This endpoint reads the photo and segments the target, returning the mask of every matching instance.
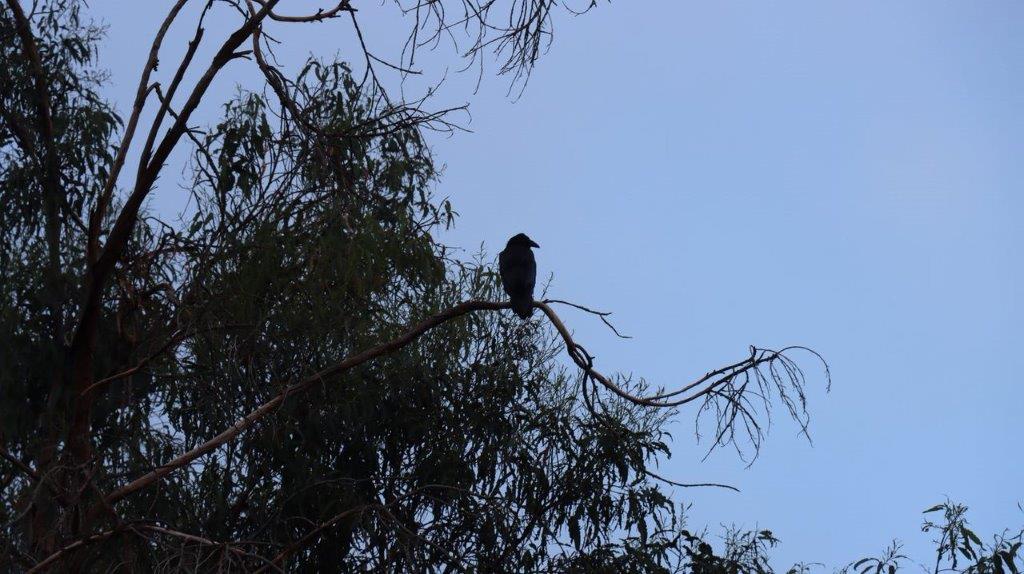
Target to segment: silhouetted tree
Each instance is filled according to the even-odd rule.
[[[359,32],[355,9],[347,0],[304,16],[278,12],[277,0],[199,4],[195,34],[180,62],[157,63],[166,29],[187,13],[185,0],[176,1],[156,35],[131,110],[122,118],[99,95],[98,28],[84,21],[78,1],[56,0],[25,6],[8,0],[0,17],[0,377],[0,557],[8,568],[27,570],[248,570],[607,571],[700,570],[719,564],[710,547],[683,530],[678,507],[663,491],[651,466],[667,449],[663,428],[676,407],[693,402],[714,421],[714,445],[762,439],[759,417],[776,399],[806,429],[802,372],[783,353],[753,348],[747,357],[670,392],[599,372],[551,307],[564,301],[535,301],[544,317],[529,323],[511,319],[491,266],[452,258],[431,233],[452,223],[452,206],[430,195],[437,174],[422,132],[453,128],[446,113],[388,95],[375,73],[384,60],[364,50],[361,75],[342,63],[311,60],[292,77],[273,67],[264,28],[344,18]],[[406,70],[417,48],[460,27],[471,32],[468,58],[495,47],[502,71],[523,82],[550,32],[552,2],[527,0],[443,2],[436,0],[409,5],[413,41],[391,69]],[[269,89],[238,93],[211,129],[197,129],[193,117],[214,78],[229,64],[251,58]],[[178,221],[144,209],[173,150],[192,149],[186,186],[191,208]],[[217,39],[202,23],[214,8],[238,12],[238,27]],[[215,41],[213,59],[199,64],[199,44]],[[566,348],[571,369],[557,359]]]

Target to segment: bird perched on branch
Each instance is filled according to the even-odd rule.
[[[540,248],[536,243],[522,232],[510,238],[505,248],[499,255],[499,271],[505,291],[509,295],[513,311],[524,320],[531,316],[533,308],[533,293],[536,280],[536,262],[531,248]]]

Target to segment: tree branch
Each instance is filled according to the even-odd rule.
[[[141,74],[134,104],[119,147],[105,184],[90,219],[88,239],[90,256],[88,261],[93,264],[99,239],[100,226],[112,196],[114,188],[125,160],[150,88],[149,78],[158,65],[159,50],[166,33],[187,0],[177,0],[164,20],[155,37],[151,46],[149,56]]]
[[[196,447],[110,493],[106,498],[108,503],[113,503],[160,480],[172,472],[211,452],[237,436],[280,406],[289,396],[304,392],[314,385],[376,358],[396,351],[411,343],[428,331],[453,319],[478,311],[495,311],[510,308],[510,303],[470,300],[451,307],[416,324],[394,339],[347,358],[340,362],[287,387],[273,398],[237,420],[231,427]],[[771,363],[781,357],[782,351],[774,352],[755,349],[750,358],[736,364],[705,375],[683,389],[690,389],[708,380],[707,386],[681,399],[668,402],[662,399],[679,394],[677,392],[647,396],[638,396],[630,393],[593,368],[592,359],[580,345],[576,343],[562,321],[550,306],[541,301],[534,301],[534,306],[542,309],[563,339],[569,355],[586,376],[599,382],[616,395],[635,404],[650,407],[669,408],[684,404],[702,397],[713,396],[719,387],[730,383],[735,378],[765,363]],[[724,373],[720,378],[713,379],[714,373]]]
[[[648,475],[667,484],[674,486],[685,488],[712,487],[722,488],[732,490],[736,492],[741,492],[738,488],[729,485],[717,483],[680,483],[663,477],[649,470],[643,471]]]
[[[137,178],[141,177],[149,161],[156,138],[166,114],[170,112],[173,118],[178,119],[170,109],[172,99],[185,73],[189,67],[201,41],[205,31],[202,25],[205,15],[211,4],[207,4],[200,18],[193,39],[189,42],[186,52],[182,58],[169,86],[165,97],[161,99],[161,106],[155,116],[140,155]],[[159,98],[159,86],[156,90]]]
[[[224,548],[236,555],[243,558],[248,558],[253,556],[251,554],[233,546],[231,542],[219,542],[199,536],[155,525],[140,525],[130,527],[134,530],[143,530],[173,537],[204,546],[219,547]]]
[[[85,296],[79,321],[71,344],[72,367],[72,392],[79,394],[93,382],[93,365],[98,325],[102,303],[102,293],[115,266],[120,260],[129,241],[143,203],[152,188],[168,157],[188,128],[187,123],[191,115],[198,107],[217,74],[226,64],[241,56],[236,51],[265,17],[278,0],[267,0],[263,7],[225,40],[206,71],[196,84],[175,121],[165,134],[150,160],[140,172],[132,192],[127,199],[112,228],[105,246],[95,262],[90,264],[85,277]],[[90,449],[89,436],[92,402],[91,395],[86,395],[75,403],[69,427],[68,443],[75,457],[82,462],[88,458]]]
[[[142,359],[134,366],[125,370],[104,378],[86,387],[78,396],[83,396],[92,392],[96,389],[112,382],[132,375],[138,372],[154,359],[165,353],[191,337],[204,333],[222,330],[247,328],[255,326],[250,324],[215,326],[204,329],[176,334],[171,337],[161,346],[155,351]]]
[[[631,339],[631,336],[622,334],[618,330],[607,318],[613,313],[609,312],[603,312],[594,310],[582,305],[558,299],[545,299],[544,303],[550,304],[552,303],[563,304],[583,311],[594,315],[600,318],[605,325],[610,329],[620,338],[627,339]]]
[[[593,368],[593,358],[587,354],[585,349],[574,341],[571,334],[559,317],[547,303],[535,300],[534,305],[544,312],[564,340],[570,357],[587,376],[596,381],[619,397],[639,405],[654,407],[676,407],[693,401],[709,394],[716,388],[741,374],[756,368],[762,364],[771,362],[777,359],[781,352],[763,352],[759,355],[755,354],[741,362],[708,374],[677,391],[649,396],[638,396],[630,393]],[[719,379],[711,381],[706,387],[680,399],[669,401],[663,399],[681,394],[711,380],[715,374],[724,374]]]
[[[326,10],[322,8],[318,9],[315,13],[302,16],[297,16],[281,15],[271,11],[269,15],[270,19],[281,22],[296,23],[300,23],[317,22],[337,17],[342,12],[352,12],[357,11],[350,4],[349,0],[342,0],[333,8]],[[263,5],[265,0],[252,0],[256,4]]]
[[[92,265],[88,274],[86,302],[83,306],[82,316],[72,346],[74,352],[87,345],[92,337],[98,313],[102,290],[111,271],[120,258],[128,242],[142,204],[171,152],[187,129],[187,123],[219,71],[229,62],[237,57],[236,51],[278,0],[268,0],[265,6],[249,19],[226,40],[214,57],[209,67],[199,80],[178,115],[175,122],[164,136],[149,162],[140,173],[133,190],[116,220],[106,244],[97,261]]]
[[[0,457],[2,457],[31,478],[33,482],[38,482],[42,479],[37,472],[17,458],[4,448],[0,447]]]

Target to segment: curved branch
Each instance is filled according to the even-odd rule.
[[[311,123],[307,121],[295,100],[289,95],[286,84],[281,73],[275,68],[269,64],[263,54],[260,44],[262,40],[262,27],[257,27],[252,34],[252,49],[255,61],[283,107],[290,113],[295,121],[303,128],[312,132],[318,148],[322,149],[321,131]],[[258,0],[249,0],[248,5],[250,14],[255,14],[256,10],[253,3],[263,4]]]
[[[469,300],[451,307],[412,326],[396,338],[359,353],[288,386],[276,396],[239,419],[226,430],[196,447],[110,493],[106,498],[107,503],[113,503],[160,480],[170,473],[215,450],[270,414],[290,396],[306,391],[314,385],[359,365],[407,346],[428,331],[458,317],[477,311],[494,311],[511,308],[511,303],[476,300]],[[593,359],[573,338],[561,319],[549,305],[542,301],[534,301],[534,306],[542,309],[563,339],[570,356],[587,377],[600,383],[614,394],[635,404],[649,407],[670,408],[704,397],[714,396],[723,385],[729,385],[738,377],[753,370],[756,374],[758,366],[784,358],[781,352],[753,349],[750,357],[744,361],[708,374],[683,388],[688,390],[707,381],[707,386],[678,400],[664,401],[665,397],[678,395],[680,391],[652,396],[638,396],[630,393],[593,368]],[[723,376],[712,379],[716,373]]]
[[[761,364],[775,360],[779,356],[777,352],[764,353],[759,357],[754,356],[744,361],[708,374],[680,390],[669,393],[650,396],[637,396],[625,390],[607,377],[593,368],[593,358],[589,356],[584,348],[573,340],[571,333],[551,307],[545,302],[535,300],[534,305],[544,312],[564,340],[569,355],[580,369],[589,377],[598,382],[614,394],[635,404],[652,407],[673,407],[688,403],[712,392],[716,387],[729,381],[737,375],[755,368]],[[726,373],[723,377],[710,383],[707,387],[681,399],[665,402],[665,398],[680,394],[696,387],[712,378],[717,373]]]
[[[249,553],[244,551],[236,547],[231,542],[220,542],[199,536],[167,528],[155,525],[144,525],[132,526],[132,530],[142,530],[177,538],[203,546],[218,547],[223,548],[242,558],[248,558],[253,556]]]
[[[555,303],[570,306],[588,313],[595,315],[600,318],[605,325],[609,328],[620,338],[627,339],[631,339],[631,336],[622,334],[618,330],[607,318],[613,313],[609,312],[603,312],[594,310],[582,305],[558,299],[545,299],[543,302],[547,304]]]

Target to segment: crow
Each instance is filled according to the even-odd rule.
[[[536,263],[531,247],[539,248],[539,246],[522,232],[510,238],[505,248],[499,255],[499,271],[505,291],[509,295],[513,310],[520,318],[527,319],[532,314],[533,306],[533,293],[536,280]]]

